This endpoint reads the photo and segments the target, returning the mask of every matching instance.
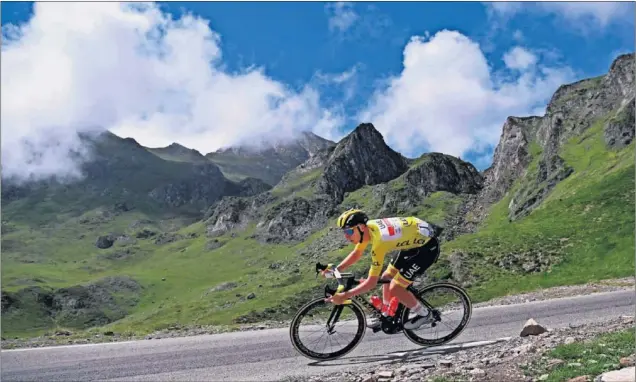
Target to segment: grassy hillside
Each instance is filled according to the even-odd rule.
[[[38,283],[58,287],[72,285],[113,275],[128,275],[145,287],[139,303],[130,310],[130,315],[103,328],[120,332],[147,332],[177,324],[232,324],[240,315],[255,320],[260,312],[267,316],[282,317],[293,311],[293,304],[286,303],[288,310],[277,306],[286,299],[321,285],[311,271],[315,259],[308,256],[308,250],[316,241],[333,240],[335,249],[317,256],[320,261],[338,261],[350,248],[344,246],[345,241],[327,228],[316,233],[305,243],[293,245],[265,245],[251,239],[253,227],[233,237],[229,234],[212,239],[205,237],[205,226],[199,222],[176,231],[181,239],[167,244],[155,244],[155,238],[138,239],[133,243],[119,243],[109,250],[90,249],[95,235],[106,230],[118,230],[132,237],[143,228],[159,230],[156,223],[134,224],[149,217],[127,213],[105,222],[97,219],[87,228],[80,229],[82,218],[71,220],[53,229],[27,233],[25,227],[11,226],[12,232],[3,235],[3,288],[17,290],[24,279],[39,279]],[[478,301],[504,294],[557,285],[580,283],[606,278],[632,276],[634,267],[634,143],[618,152],[605,150],[600,121],[582,137],[574,138],[562,148],[561,153],[566,162],[575,168],[575,173],[557,186],[546,201],[526,218],[510,223],[507,218],[508,196],[494,206],[479,232],[443,244],[443,257],[431,272],[431,277],[445,278],[454,271],[452,260],[455,252],[465,253],[461,267],[470,270],[470,293]],[[456,205],[456,196],[436,192],[417,207],[419,216],[434,220]],[[3,336],[33,335],[37,331],[27,329],[3,315]],[[515,269],[515,260],[519,265],[545,262],[549,266],[545,271],[528,274]],[[349,195],[343,204],[357,202],[369,203],[369,188],[365,187]],[[30,318],[43,330],[52,327],[41,312]],[[513,188],[520,188],[533,174],[532,165],[526,177],[518,180]],[[28,242],[28,246],[9,250],[12,241]],[[366,257],[356,268],[360,272],[367,271]],[[100,216],[99,211],[91,211],[87,216]],[[131,251],[128,256],[117,256],[123,251]],[[78,240],[80,230],[85,237]],[[38,261],[26,262],[29,257]]]
[[[479,223],[476,230],[443,243],[441,260],[427,273],[424,282],[449,278],[467,287],[475,301],[539,288],[634,275],[634,199],[635,181],[633,129],[627,108],[617,115],[619,100],[610,97],[619,82],[605,78],[583,82],[586,91],[602,84],[601,96],[580,93],[570,97],[566,86],[554,100],[572,114],[572,119],[541,126],[553,116],[531,118],[533,123],[504,127],[497,164],[503,169],[494,183],[497,202],[479,200],[487,177],[455,158],[432,154],[398,165],[360,170],[369,152],[376,155],[385,142],[371,124],[364,124],[365,134],[337,146],[312,136],[295,149],[277,147],[256,156],[237,149],[204,156],[177,145],[149,150],[132,141],[110,136],[97,146],[98,159],[87,166],[87,178],[73,185],[45,185],[24,189],[3,187],[2,248],[2,337],[31,337],[56,328],[80,330],[146,333],[173,326],[229,324],[288,318],[300,305],[320,291],[325,282],[314,277],[314,262],[339,262],[352,248],[333,226],[335,216],[322,225],[333,206],[315,194],[332,186],[340,204],[336,210],[360,206],[374,216],[415,215],[441,226],[459,226],[471,220]],[[228,182],[209,160],[218,163],[227,176],[242,180],[246,175],[268,180],[274,187],[262,198],[239,197],[265,191],[259,184]],[[574,135],[565,142],[539,137],[538,129],[548,126],[557,138]],[[564,172],[549,168],[556,153],[563,161]],[[367,255],[353,270],[363,275],[370,265]],[[528,167],[509,168],[518,156],[526,164],[530,155]],[[215,204],[221,195],[236,195],[232,202]],[[258,216],[242,230],[244,216]],[[313,231],[302,243],[292,240]],[[481,206],[488,206],[486,217],[482,220]],[[598,119],[587,129],[590,114]],[[608,146],[608,137],[621,144]],[[312,159],[297,167],[312,153]],[[601,99],[604,104],[586,103]],[[612,130],[606,127],[619,120]],[[365,179],[372,175],[381,181]]]
[[[560,154],[576,172],[557,185],[546,200],[526,218],[510,223],[507,217],[511,195],[533,177],[536,171],[536,160],[532,163],[526,176],[517,181],[506,197],[492,207],[490,214],[477,233],[460,237],[442,246],[445,255],[455,251],[466,253],[467,264],[474,276],[481,284],[470,289],[476,299],[486,299],[502,292],[511,293],[552,286],[582,283],[606,278],[632,276],[634,271],[634,170],[634,143],[621,150],[606,150],[603,138],[604,119],[599,121],[582,136],[573,138],[561,148]],[[522,276],[518,273],[503,271],[501,264],[508,264],[532,267],[541,264],[554,264],[545,271]]]

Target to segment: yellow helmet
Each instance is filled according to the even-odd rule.
[[[362,210],[356,209],[349,209],[341,214],[337,220],[337,224],[338,228],[347,228],[355,226],[359,224],[364,224],[368,221],[368,217]]]

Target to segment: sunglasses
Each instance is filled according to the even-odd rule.
[[[346,236],[350,236],[353,235],[354,231],[354,229],[352,228],[346,228],[344,229],[343,230],[343,231]]]

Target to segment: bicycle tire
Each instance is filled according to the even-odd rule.
[[[331,303],[324,301],[324,298],[317,298],[302,306],[297,312],[290,324],[290,329],[289,333],[292,344],[297,351],[304,356],[311,359],[320,361],[337,359],[347,354],[355,349],[362,340],[366,332],[366,316],[362,307],[354,300],[351,304],[343,305],[344,309],[351,308],[356,316],[358,323],[358,328],[353,340],[345,347],[339,351],[328,353],[318,353],[307,349],[298,337],[298,330],[301,318],[313,309],[320,306]]]
[[[458,337],[465,329],[472,316],[472,302],[469,296],[465,290],[457,285],[446,282],[436,282],[438,283],[431,284],[417,290],[416,293],[418,297],[425,292],[438,288],[446,288],[454,290],[460,295],[465,311],[459,326],[448,335],[437,340],[425,340],[416,335],[413,330],[402,329],[405,335],[411,342],[421,346],[439,346],[449,342]],[[402,322],[408,321],[409,309],[405,307],[401,318]]]

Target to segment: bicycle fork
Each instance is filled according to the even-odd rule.
[[[335,333],[334,326],[335,328],[335,324],[338,320],[343,309],[343,306],[335,306],[331,313],[326,325],[327,329],[327,333],[331,335]]]
[[[334,327],[339,318],[341,313],[344,308],[345,307],[341,305],[337,305],[339,306],[335,306],[330,315],[326,325],[328,334],[330,335],[335,333]],[[335,293],[339,293],[343,291],[346,287],[341,283],[336,289]],[[353,303],[350,299],[344,301],[343,305]]]

